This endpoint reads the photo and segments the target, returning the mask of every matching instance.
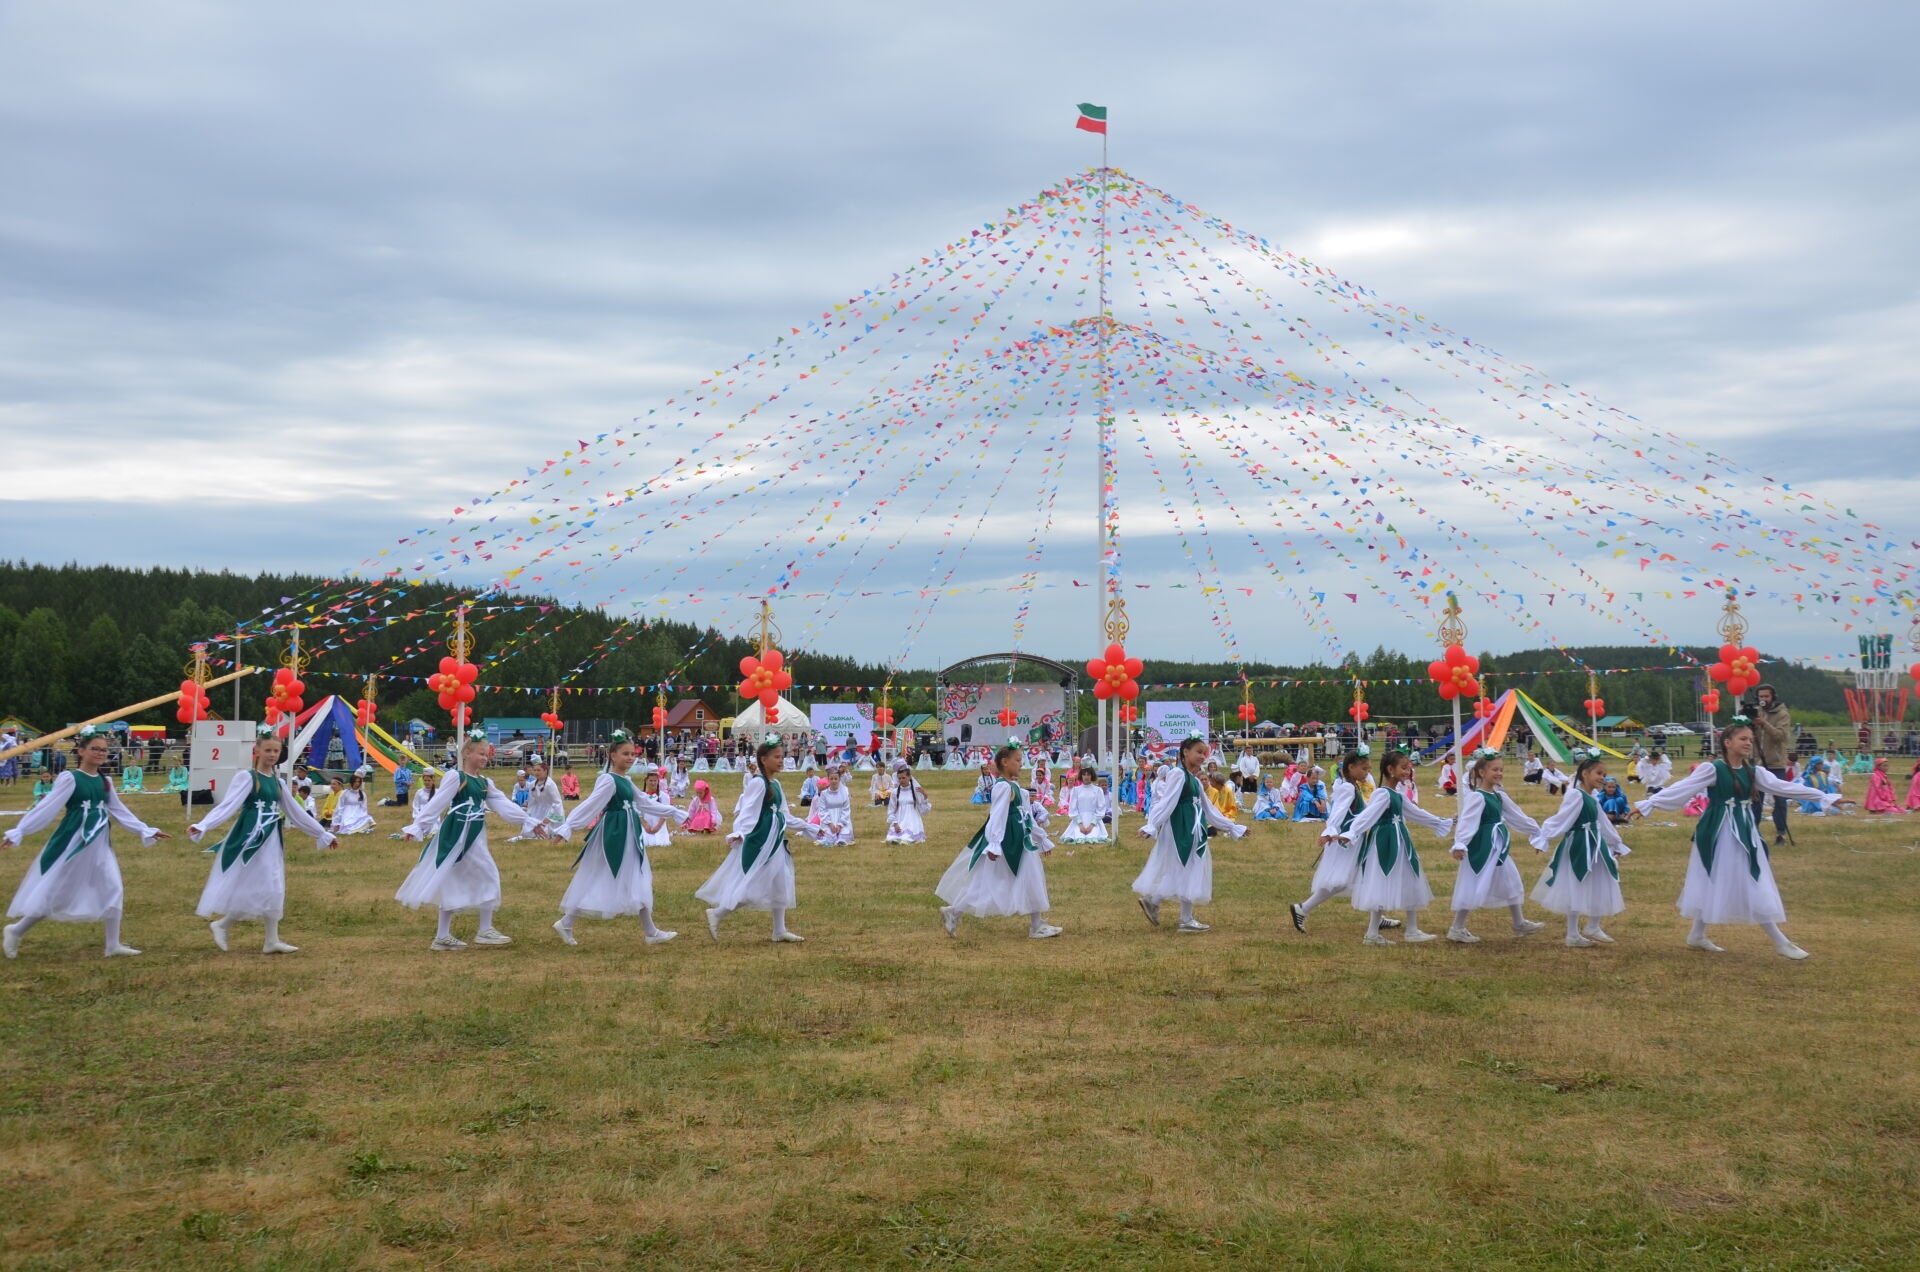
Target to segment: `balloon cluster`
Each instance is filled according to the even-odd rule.
[[[356,703],[356,723],[363,728],[374,723],[377,715],[377,704],[372,698],[363,698]]]
[[[1357,724],[1363,723],[1370,718],[1370,706],[1363,700],[1357,700],[1348,707],[1348,713]]]
[[[666,708],[656,705],[652,710],[651,714],[652,724],[655,729],[664,729],[668,719],[668,712]]]
[[[182,681],[180,686],[176,718],[182,723],[189,724],[206,718],[209,699],[203,687],[190,678]]]
[[[479,670],[476,665],[446,656],[440,660],[438,673],[427,678],[427,687],[437,693],[439,706],[449,712],[456,724],[465,724],[470,716],[472,703],[477,695],[476,683]]]
[[[304,707],[303,697],[305,686],[291,667],[282,667],[275,671],[266,706],[266,718],[269,723],[277,722],[281,716],[296,716]]]
[[[1708,667],[1708,674],[1711,679],[1724,685],[1728,692],[1738,697],[1751,685],[1757,685],[1761,678],[1758,668],[1760,657],[1757,649],[1726,644],[1720,648],[1720,661]]]
[[[1002,726],[1011,728],[1017,724],[1019,719],[1018,713],[1012,707],[1005,707],[995,717]]]
[[[1139,712],[1137,707],[1129,703],[1122,705],[1119,709],[1119,717],[1122,723],[1130,724],[1135,722],[1138,718]]]
[[[1250,702],[1242,702],[1238,708],[1238,716],[1243,723],[1250,725],[1257,717],[1258,713],[1254,704]]]
[[[1604,699],[1595,697],[1584,700],[1583,705],[1588,715],[1597,718],[1606,715]]]
[[[1920,662],[1915,662],[1909,669],[1909,676],[1916,682],[1916,686],[1920,688]]]
[[[1139,695],[1138,676],[1142,673],[1144,665],[1140,659],[1127,657],[1123,645],[1116,642],[1108,646],[1103,657],[1090,660],[1086,665],[1087,674],[1094,680],[1094,694],[1097,699],[1104,700],[1115,697],[1131,701]]]
[[[793,680],[791,673],[784,669],[784,656],[778,649],[768,649],[761,657],[748,656],[741,658],[739,669],[743,677],[738,690],[743,698],[757,699],[763,709],[765,721],[770,724],[778,723],[779,713],[777,705],[781,693],[792,686]]]
[[[541,714],[540,718],[547,727],[555,732],[562,731],[564,724],[562,717],[556,712],[546,711]]]
[[[1442,658],[1429,663],[1429,676],[1436,684],[1439,695],[1443,700],[1477,696],[1482,692],[1477,677],[1480,665],[1477,657],[1467,654],[1463,647],[1457,644],[1446,647]]]
[[[1477,718],[1482,720],[1491,719],[1496,709],[1493,701],[1482,694],[1475,704],[1474,713]]]
[[[880,707],[875,710],[874,719],[876,726],[884,728],[894,725],[895,719],[895,712],[889,707]]]
[[[1710,716],[1717,713],[1721,705],[1720,692],[1716,689],[1706,691],[1701,697],[1701,705],[1706,714]]]

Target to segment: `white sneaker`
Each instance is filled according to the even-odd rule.
[[[1060,927],[1048,924],[1042,924],[1038,929],[1030,931],[1029,939],[1047,939],[1059,936],[1064,930]]]
[[[646,944],[651,945],[663,944],[674,940],[678,935],[677,931],[665,930],[656,930],[654,934],[646,935],[644,939]]]
[[[1790,941],[1775,947],[1777,953],[1786,958],[1793,960],[1803,960],[1810,957],[1809,952]]]
[[[1449,929],[1446,934],[1446,939],[1457,943],[1468,944],[1479,943],[1480,938],[1465,928],[1454,927]]]
[[[789,931],[784,931],[771,936],[771,940],[776,943],[803,943],[805,938],[799,934]]]
[[[103,957],[109,958],[140,955],[142,951],[123,944],[117,944],[112,948],[105,951]]]
[[[1297,902],[1289,905],[1290,918],[1297,932],[1303,934],[1307,933],[1307,913]]]
[[[1150,925],[1158,927],[1160,923],[1159,912],[1159,903],[1151,901],[1145,898],[1137,898],[1139,906]]]
[[[1583,934],[1592,941],[1602,944],[1612,944],[1616,941],[1597,925],[1587,925],[1583,930]]]
[[[1402,943],[1419,943],[1438,939],[1437,934],[1417,929],[1413,929],[1404,933],[1402,937]]]
[[[1539,932],[1545,927],[1544,922],[1522,919],[1512,925],[1515,936],[1524,936]]]
[[[209,923],[212,938],[218,949],[225,953],[229,948],[229,935],[231,920],[226,918],[222,918]]]
[[[1581,934],[1577,933],[1565,937],[1565,943],[1568,947],[1577,948],[1596,946],[1596,942]]]
[[[263,943],[262,954],[278,954],[298,952],[299,947],[276,939],[269,942]]]
[[[715,908],[709,908],[705,912],[709,932],[712,939],[717,942],[720,936],[720,923],[724,916],[721,911]]]
[[[478,932],[473,940],[473,944],[489,946],[504,946],[512,944],[512,938],[494,928],[490,927]]]
[[[436,951],[455,951],[467,949],[467,943],[450,935],[443,937],[436,936],[430,945],[430,949]]]
[[[1210,924],[1208,925],[1195,919],[1181,922],[1178,926],[1177,931],[1187,933],[1203,933],[1211,930]]]
[[[1379,926],[1381,930],[1392,930],[1401,928],[1403,924],[1401,919],[1383,916],[1380,922]]]
[[[16,925],[8,924],[0,934],[0,950],[4,951],[4,956],[9,959],[17,958],[22,934]]]
[[[564,944],[570,946],[578,946],[578,941],[564,918],[553,922],[552,927]]]
[[[1363,944],[1373,946],[1385,946],[1394,943],[1376,931],[1363,936]]]
[[[941,908],[940,913],[943,926],[947,934],[951,937],[957,936],[957,930],[961,916],[955,907],[946,906]]]
[[[1717,953],[1724,952],[1723,948],[1713,942],[1707,936],[1696,940],[1690,937],[1686,942],[1687,947],[1707,952]]]

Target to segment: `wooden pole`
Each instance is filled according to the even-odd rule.
[[[23,755],[73,736],[86,726],[110,722],[178,699],[179,691],[174,690],[142,702],[91,718],[0,752],[0,760]],[[206,688],[214,687],[260,671],[265,669],[256,667],[242,669],[207,682]]]

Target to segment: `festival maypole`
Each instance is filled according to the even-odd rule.
[[[1707,668],[1709,678],[1718,685],[1723,685],[1736,701],[1751,686],[1760,683],[1759,654],[1755,648],[1745,645],[1747,624],[1738,602],[1735,588],[1728,587],[1721,617],[1715,627],[1722,640],[1718,661]],[[1721,705],[1719,689],[1714,687],[1703,694],[1701,704],[1706,713],[1709,729],[1707,737],[1708,753],[1712,753],[1715,743],[1714,717]]]
[[[1437,633],[1445,644],[1442,657],[1429,665],[1429,673],[1441,697],[1451,704],[1453,734],[1451,743],[1456,779],[1457,812],[1464,807],[1467,785],[1464,775],[1464,750],[1462,744],[1461,698],[1479,695],[1479,660],[1465,651],[1464,642],[1467,632],[1456,595],[1449,591]]]

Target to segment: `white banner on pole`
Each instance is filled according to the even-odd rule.
[[[809,721],[814,731],[824,736],[829,747],[854,746],[862,749],[869,745],[874,728],[873,709],[871,703],[825,703],[809,705]]]
[[[1142,740],[1152,754],[1157,755],[1169,747],[1176,746],[1186,738],[1197,734],[1203,738],[1209,736],[1209,704],[1204,701],[1173,702],[1154,701],[1146,703],[1140,726]]]

